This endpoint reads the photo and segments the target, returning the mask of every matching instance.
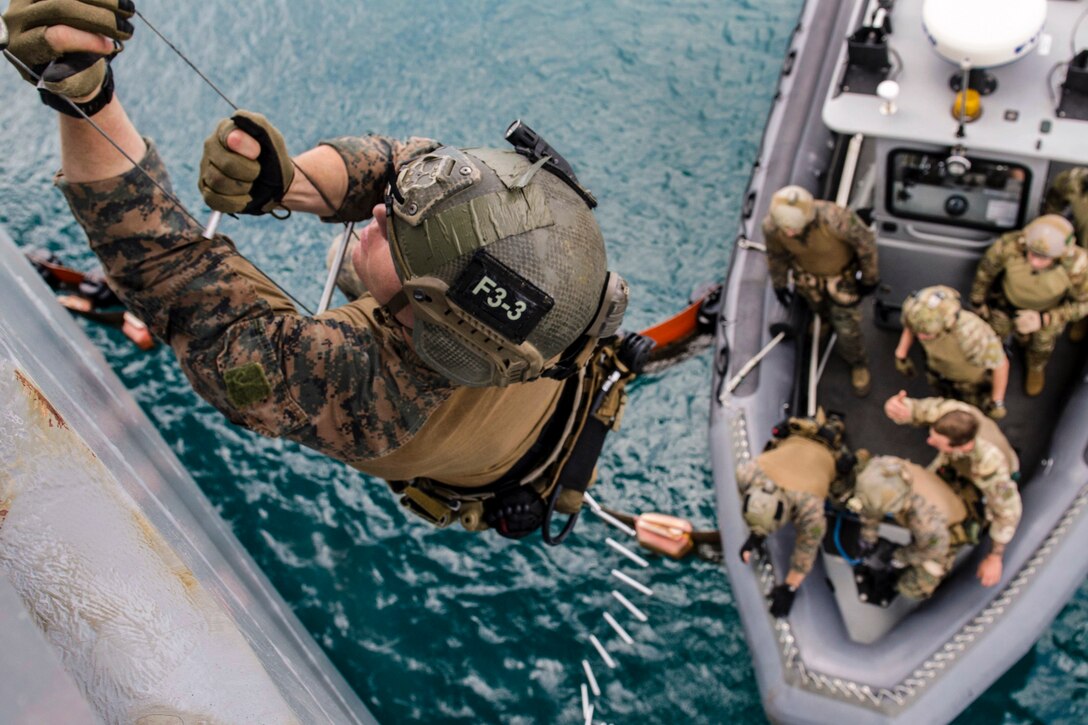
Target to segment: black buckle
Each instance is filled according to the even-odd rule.
[[[544,164],[544,168],[558,177],[579,195],[592,210],[598,203],[593,194],[580,184],[571,165],[538,134],[520,120],[516,120],[507,128],[504,138],[514,146],[516,152],[526,157],[535,163],[546,157],[548,161]]]
[[[547,545],[556,546],[562,543],[572,531],[579,518],[581,511],[577,511],[570,515],[559,533],[553,536],[551,532],[551,524],[557,502],[563,487],[557,484],[549,500],[547,509],[544,515],[541,527],[542,538]]]

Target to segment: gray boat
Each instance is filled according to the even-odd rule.
[[[713,469],[728,573],[750,647],[766,713],[782,722],[937,722],[950,720],[1026,653],[1088,574],[1088,522],[1084,510],[1088,497],[1088,394],[1084,348],[1063,339],[1047,370],[1048,387],[1040,397],[1026,398],[1021,392],[1022,358],[1014,355],[1003,430],[1020,453],[1023,518],[1006,554],[1002,581],[992,589],[980,586],[974,574],[987,543],[968,553],[931,599],[917,607],[900,598],[881,604],[863,600],[840,539],[841,515],[829,511],[829,536],[788,617],[776,621],[768,612],[767,593],[784,576],[793,539],[789,527],[769,538],[767,556],[746,567],[736,554],[747,536],[735,480],[735,467],[763,449],[773,426],[787,414],[804,415],[811,402],[845,413],[850,446],[925,463],[933,457],[921,432],[896,426],[883,416],[882,402],[903,387],[915,398],[931,394],[924,380],[904,380],[892,364],[902,301],[914,289],[944,283],[966,294],[982,252],[1003,232],[1020,228],[1038,213],[1045,192],[1055,175],[1072,166],[1088,165],[1088,53],[1087,2],[1044,0],[808,0],[795,30],[746,196],[716,334],[716,362],[710,430]],[[771,292],[760,224],[775,189],[792,183],[863,213],[877,233],[882,285],[865,303],[864,333],[872,362],[873,390],[866,400],[851,396],[848,367],[801,336],[778,343],[741,379],[738,374],[773,338],[770,327],[787,315]],[[969,124],[953,115],[954,88],[964,81],[981,91],[982,116]],[[883,534],[892,539],[907,533],[885,524]]]

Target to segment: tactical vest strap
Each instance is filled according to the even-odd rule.
[[[423,477],[407,481],[388,481],[393,493],[402,495],[401,504],[433,525],[441,527],[451,524],[454,512],[474,504],[473,510],[479,508],[479,504],[525,484],[527,480],[541,475],[538,469],[554,462],[569,430],[582,387],[582,380],[580,375],[566,384],[554,411],[533,445],[501,478],[487,485],[476,487],[458,486]],[[462,524],[467,523],[462,515]]]
[[[400,503],[408,510],[424,519],[438,528],[446,528],[453,520],[454,514],[460,507],[459,502],[444,501],[428,493],[421,488],[413,485],[408,485],[404,490]]]
[[[547,524],[558,505],[559,512],[571,515],[559,536],[545,535],[545,542],[558,544],[573,527],[580,505],[581,496],[593,482],[597,463],[606,433],[619,427],[627,400],[625,385],[637,375],[621,352],[622,342],[613,341],[597,349],[589,366],[567,383],[555,411],[533,446],[501,479],[481,487],[461,487],[426,478],[418,478],[408,482],[390,482],[394,492],[402,494],[401,505],[435,526],[448,526],[460,514],[462,524],[471,531],[487,527],[479,525],[480,514],[501,506],[504,497],[514,495],[523,496],[527,486],[548,504]],[[572,501],[559,500],[562,491],[573,493]]]
[[[834,233],[819,216],[797,239],[779,235],[779,240],[782,245],[793,257],[792,266],[796,271],[809,273],[819,278],[831,277],[841,275],[855,258],[856,252]]]
[[[561,463],[556,472],[542,528],[543,540],[550,545],[557,545],[565,539],[578,519],[584,494],[595,479],[596,467],[607,433],[619,428],[627,401],[626,384],[640,373],[654,344],[652,340],[637,333],[632,333],[622,339],[600,347],[594,355],[589,370],[590,383],[585,400],[589,401],[584,417],[580,417],[580,428],[564,452]],[[570,516],[558,535],[551,534],[551,521],[556,509]]]
[[[941,380],[954,383],[980,384],[989,380],[991,373],[988,369],[972,364],[966,358],[953,329],[933,340],[919,340],[926,352],[927,369]],[[958,397],[952,394],[948,397]]]
[[[1034,270],[1025,256],[1008,262],[1002,279],[1001,290],[1009,305],[1015,309],[1028,309],[1042,312],[1052,309],[1064,299],[1072,285],[1068,272],[1058,259],[1046,270]]]
[[[939,478],[946,482],[963,502],[966,509],[966,517],[960,525],[968,543],[977,543],[979,533],[986,525],[985,511],[982,492],[971,481],[961,476],[954,466],[946,464],[937,469],[936,473]]]

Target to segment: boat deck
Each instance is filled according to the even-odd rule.
[[[868,398],[860,399],[852,394],[849,382],[849,366],[834,353],[830,359],[818,390],[818,402],[827,409],[846,413],[848,441],[852,448],[865,448],[875,455],[896,455],[926,466],[936,452],[926,444],[925,430],[895,425],[883,414],[883,402],[901,390],[906,390],[910,397],[928,397],[936,394],[925,380],[923,356],[917,342],[911,352],[919,375],[907,380],[895,370],[893,352],[899,337],[899,330],[884,329],[873,324],[871,303],[866,305],[864,330],[872,374],[872,390]],[[1009,413],[999,425],[1021,457],[1023,482],[1029,481],[1047,454],[1055,422],[1060,418],[1068,394],[1084,367],[1088,345],[1073,345],[1064,334],[1047,368],[1047,384],[1042,394],[1034,399],[1023,394],[1024,359],[1022,347],[1013,346],[1010,358],[1012,366],[1006,401]]]

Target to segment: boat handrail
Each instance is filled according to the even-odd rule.
[[[958,228],[956,231],[961,233],[954,235],[950,233],[939,234],[923,231],[921,228],[914,224],[907,223],[905,226],[910,235],[920,240],[944,243],[952,241],[956,241],[984,243],[991,241],[991,235],[980,232],[978,236],[962,234],[963,230]]]
[[[844,161],[842,172],[835,202],[839,206],[844,207],[848,206],[849,199],[864,137],[862,133],[856,133],[851,138]]]

